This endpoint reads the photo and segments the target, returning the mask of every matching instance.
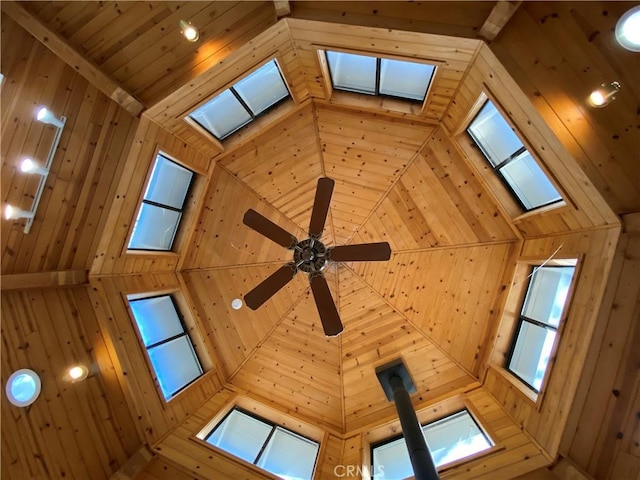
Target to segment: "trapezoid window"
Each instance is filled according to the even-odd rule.
[[[349,53],[325,51],[332,83],[334,89],[373,95],[389,96],[417,102],[423,102],[435,71],[435,66],[430,64],[397,60],[367,56]]]
[[[142,250],[171,251],[181,218],[184,210],[186,198],[194,176],[192,171],[169,159],[160,152],[157,157],[138,212],[128,246],[128,250]]]
[[[532,271],[507,360],[507,369],[534,391],[539,392],[542,384],[556,339],[557,333],[567,300],[568,294],[575,270],[575,266],[535,266]]]
[[[213,98],[190,114],[189,118],[195,122],[219,140],[223,140],[290,96],[289,91],[275,59],[271,60],[259,68]]]
[[[165,400],[169,400],[193,382],[203,374],[203,370],[176,304],[171,294],[141,298],[128,297],[129,304],[144,346]]]
[[[234,407],[225,417],[205,438],[206,442],[227,452],[247,462],[251,463],[284,479],[311,480],[314,471],[319,449],[318,443],[264,419]]]
[[[470,414],[468,410],[464,409],[440,419],[422,426],[422,430],[430,453],[436,468],[465,458],[491,448],[494,444]],[[404,479],[410,477],[414,474],[404,438],[400,436],[377,444],[372,446],[372,473],[374,480],[397,479]]]
[[[509,124],[496,108],[492,101],[488,100],[483,106],[468,126],[467,131],[487,159],[493,169],[525,211],[529,211],[561,201],[561,196]]]

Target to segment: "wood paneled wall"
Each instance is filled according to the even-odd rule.
[[[619,224],[618,220],[585,173],[579,167],[565,147],[522,92],[506,70],[487,46],[482,46],[443,122],[444,127],[453,135],[478,175],[482,178],[487,189],[493,194],[524,237],[533,237],[598,226]],[[465,130],[472,118],[470,113],[479,107],[478,101],[483,93],[492,99],[510,122],[514,124],[524,143],[550,178],[554,180],[565,201],[566,206],[540,213],[535,212],[525,215],[495,174]]]
[[[640,101],[640,63],[637,53],[627,51],[617,44],[614,35],[615,24],[624,12],[638,3],[595,1],[591,2],[524,2],[509,22],[496,42],[491,45],[492,50],[566,149],[585,172],[600,194],[617,214],[640,211],[640,169],[637,162],[640,157],[640,133],[637,108]],[[601,84],[618,80],[623,85],[616,100],[605,108],[592,108],[585,102],[590,92]]]
[[[94,261],[90,268],[93,275],[101,275],[113,273],[142,273],[152,271],[169,271],[177,269],[181,255],[185,252],[203,202],[204,195],[213,166],[208,156],[200,152],[160,127],[143,116],[134,135],[132,146],[127,155],[126,165],[118,182],[112,207],[105,225],[105,230],[98,246]],[[185,211],[181,219],[181,227],[174,243],[174,252],[127,252],[127,244],[150,172],[152,166],[159,150],[195,172],[193,184],[185,201]]]
[[[2,274],[80,269],[89,269],[102,233],[137,122],[128,114],[3,14],[2,19],[2,72],[5,77],[2,84],[2,147],[2,200],[24,210],[30,210],[37,187],[38,175],[23,174],[19,169],[21,159],[30,156],[44,165],[55,129],[34,120],[36,107],[43,104],[57,116],[67,116],[67,121],[49,173],[31,232],[23,234],[24,220],[8,221],[2,218]],[[9,45],[20,45],[15,48],[5,48]]]
[[[127,294],[168,293],[181,290],[180,278],[175,273],[148,273],[143,275],[100,276],[91,279],[91,298],[100,327],[105,336],[109,353],[116,368],[117,377],[123,386],[129,408],[136,421],[136,425],[148,444],[152,444],[185,419],[217,391],[221,386],[211,348],[205,335],[197,324],[184,320],[192,337],[197,336],[203,341],[195,342],[197,353],[205,370],[204,375],[183,391],[167,402],[163,398],[128,307],[126,299]],[[183,317],[192,316],[188,301],[180,299],[178,303]]]
[[[42,289],[2,292],[1,303],[2,325],[2,382],[3,388],[10,374],[20,368],[30,368],[40,376],[42,388],[39,398],[28,408],[18,408],[10,404],[3,391],[2,398],[2,477],[8,479],[47,478],[77,478],[108,479],[140,446],[142,436],[127,406],[124,393],[118,380],[118,365],[113,362],[99,328],[86,286],[73,288]],[[90,372],[86,380],[73,384],[63,379],[69,368],[77,364],[84,364]]]
[[[536,405],[508,380],[509,376],[499,374],[504,359],[494,362],[495,367],[488,370],[483,384],[517,422],[521,424],[552,458],[558,453],[564,428],[567,423],[582,370],[581,366],[591,353],[587,339],[591,338],[596,327],[600,302],[615,250],[619,231],[618,227],[579,233],[574,233],[537,239],[526,240],[520,257],[545,261],[561,246],[562,258],[576,257],[581,260],[578,275],[568,313],[560,329],[559,342],[542,395]]]
[[[589,353],[561,447],[563,454],[568,455],[576,464],[595,478],[612,479],[633,478],[634,472],[640,472],[640,421],[638,414],[640,403],[639,377],[640,309],[640,231],[621,234],[594,336],[589,346]]]

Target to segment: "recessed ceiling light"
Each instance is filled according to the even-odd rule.
[[[234,310],[238,310],[242,307],[243,303],[241,299],[237,298],[231,302],[231,305]]]
[[[607,84],[603,84],[597,89],[592,92],[589,97],[589,102],[591,106],[599,108],[604,106],[608,104],[615,99],[615,95],[619,90],[621,86],[619,82],[614,82]]]
[[[41,382],[39,377],[33,370],[27,369],[21,369],[14,372],[9,378],[6,385],[6,394],[10,403],[18,407],[25,407],[33,403],[39,395],[41,390]]]
[[[87,378],[88,374],[88,368],[82,365],[78,365],[69,369],[67,373],[68,379],[72,382],[78,382],[83,380]]]
[[[638,5],[625,12],[616,24],[615,33],[616,38],[622,47],[628,50],[636,52],[640,52],[640,5]]]

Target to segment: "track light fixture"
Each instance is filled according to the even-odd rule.
[[[198,29],[189,22],[181,19],[179,23],[182,35],[190,42],[196,42],[199,38],[199,33]]]
[[[591,106],[598,108],[605,106],[615,99],[615,94],[619,91],[621,86],[619,82],[615,81],[608,84],[603,84],[598,88],[591,93],[589,97],[589,102]]]
[[[44,107],[39,107],[36,113],[36,119],[43,123],[50,124],[60,129],[64,126],[64,119],[59,119],[52,114],[48,109]]]
[[[9,220],[16,219],[24,218],[28,219],[32,219],[35,212],[22,210],[15,207],[9,204],[5,205],[5,219]]]
[[[32,174],[36,174],[44,176],[48,175],[48,170],[38,165],[35,161],[30,158],[24,158],[20,165],[20,170],[24,173]]]

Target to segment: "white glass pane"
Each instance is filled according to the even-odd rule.
[[[226,90],[190,114],[190,117],[210,132],[219,139],[223,138],[241,127],[253,119],[230,90]]]
[[[379,94],[390,95],[420,101],[424,100],[435,66],[418,63],[385,59],[381,59]]]
[[[272,429],[270,425],[234,409],[225,419],[222,423],[218,425],[212,435],[207,438],[207,442],[228,452],[248,462],[253,463]]]
[[[288,96],[289,93],[280,73],[276,62],[273,60],[258,69],[237,83],[234,87],[236,91],[251,110],[254,115],[258,115],[282,99]]]
[[[377,447],[373,449],[373,458],[372,473],[374,480],[401,480],[411,476],[414,474],[409,456],[404,438],[402,437],[396,440]]]
[[[130,305],[143,340],[145,346],[149,346],[166,339],[181,334],[184,330],[170,296],[159,297],[130,301]]]
[[[467,130],[477,144],[494,167],[510,157],[521,148],[523,144],[510,126],[497,110],[491,101],[488,100],[469,126]]]
[[[549,360],[550,355],[556,335],[555,331],[524,321],[523,321],[520,328],[512,356],[509,365],[509,369],[534,388],[539,391]]]
[[[191,171],[167,159],[158,154],[148,185],[143,199],[178,209],[182,209],[185,197],[189,187],[193,174]]]
[[[491,444],[467,411],[463,411],[423,427],[423,431],[432,457],[436,467],[461,459],[490,448]]]
[[[269,442],[256,465],[282,478],[289,480],[311,480],[318,450],[318,444],[295,434],[284,430],[278,427],[269,441]]]
[[[560,195],[529,153],[525,152],[499,170],[502,175],[512,188],[527,210],[529,210],[561,200]]]
[[[168,399],[179,390],[202,374],[202,370],[194,351],[189,337],[185,335],[147,350],[162,391],[166,399]]]
[[[128,248],[133,249],[162,250],[170,250],[181,215],[181,213],[152,205],[143,203],[137,217],[129,244]]]
[[[527,317],[557,327],[564,307],[574,271],[574,267],[542,267],[536,269],[532,277],[525,299],[522,314]]]
[[[342,89],[364,93],[375,94],[376,74],[376,58],[365,56],[327,51],[326,54],[334,88]]]

